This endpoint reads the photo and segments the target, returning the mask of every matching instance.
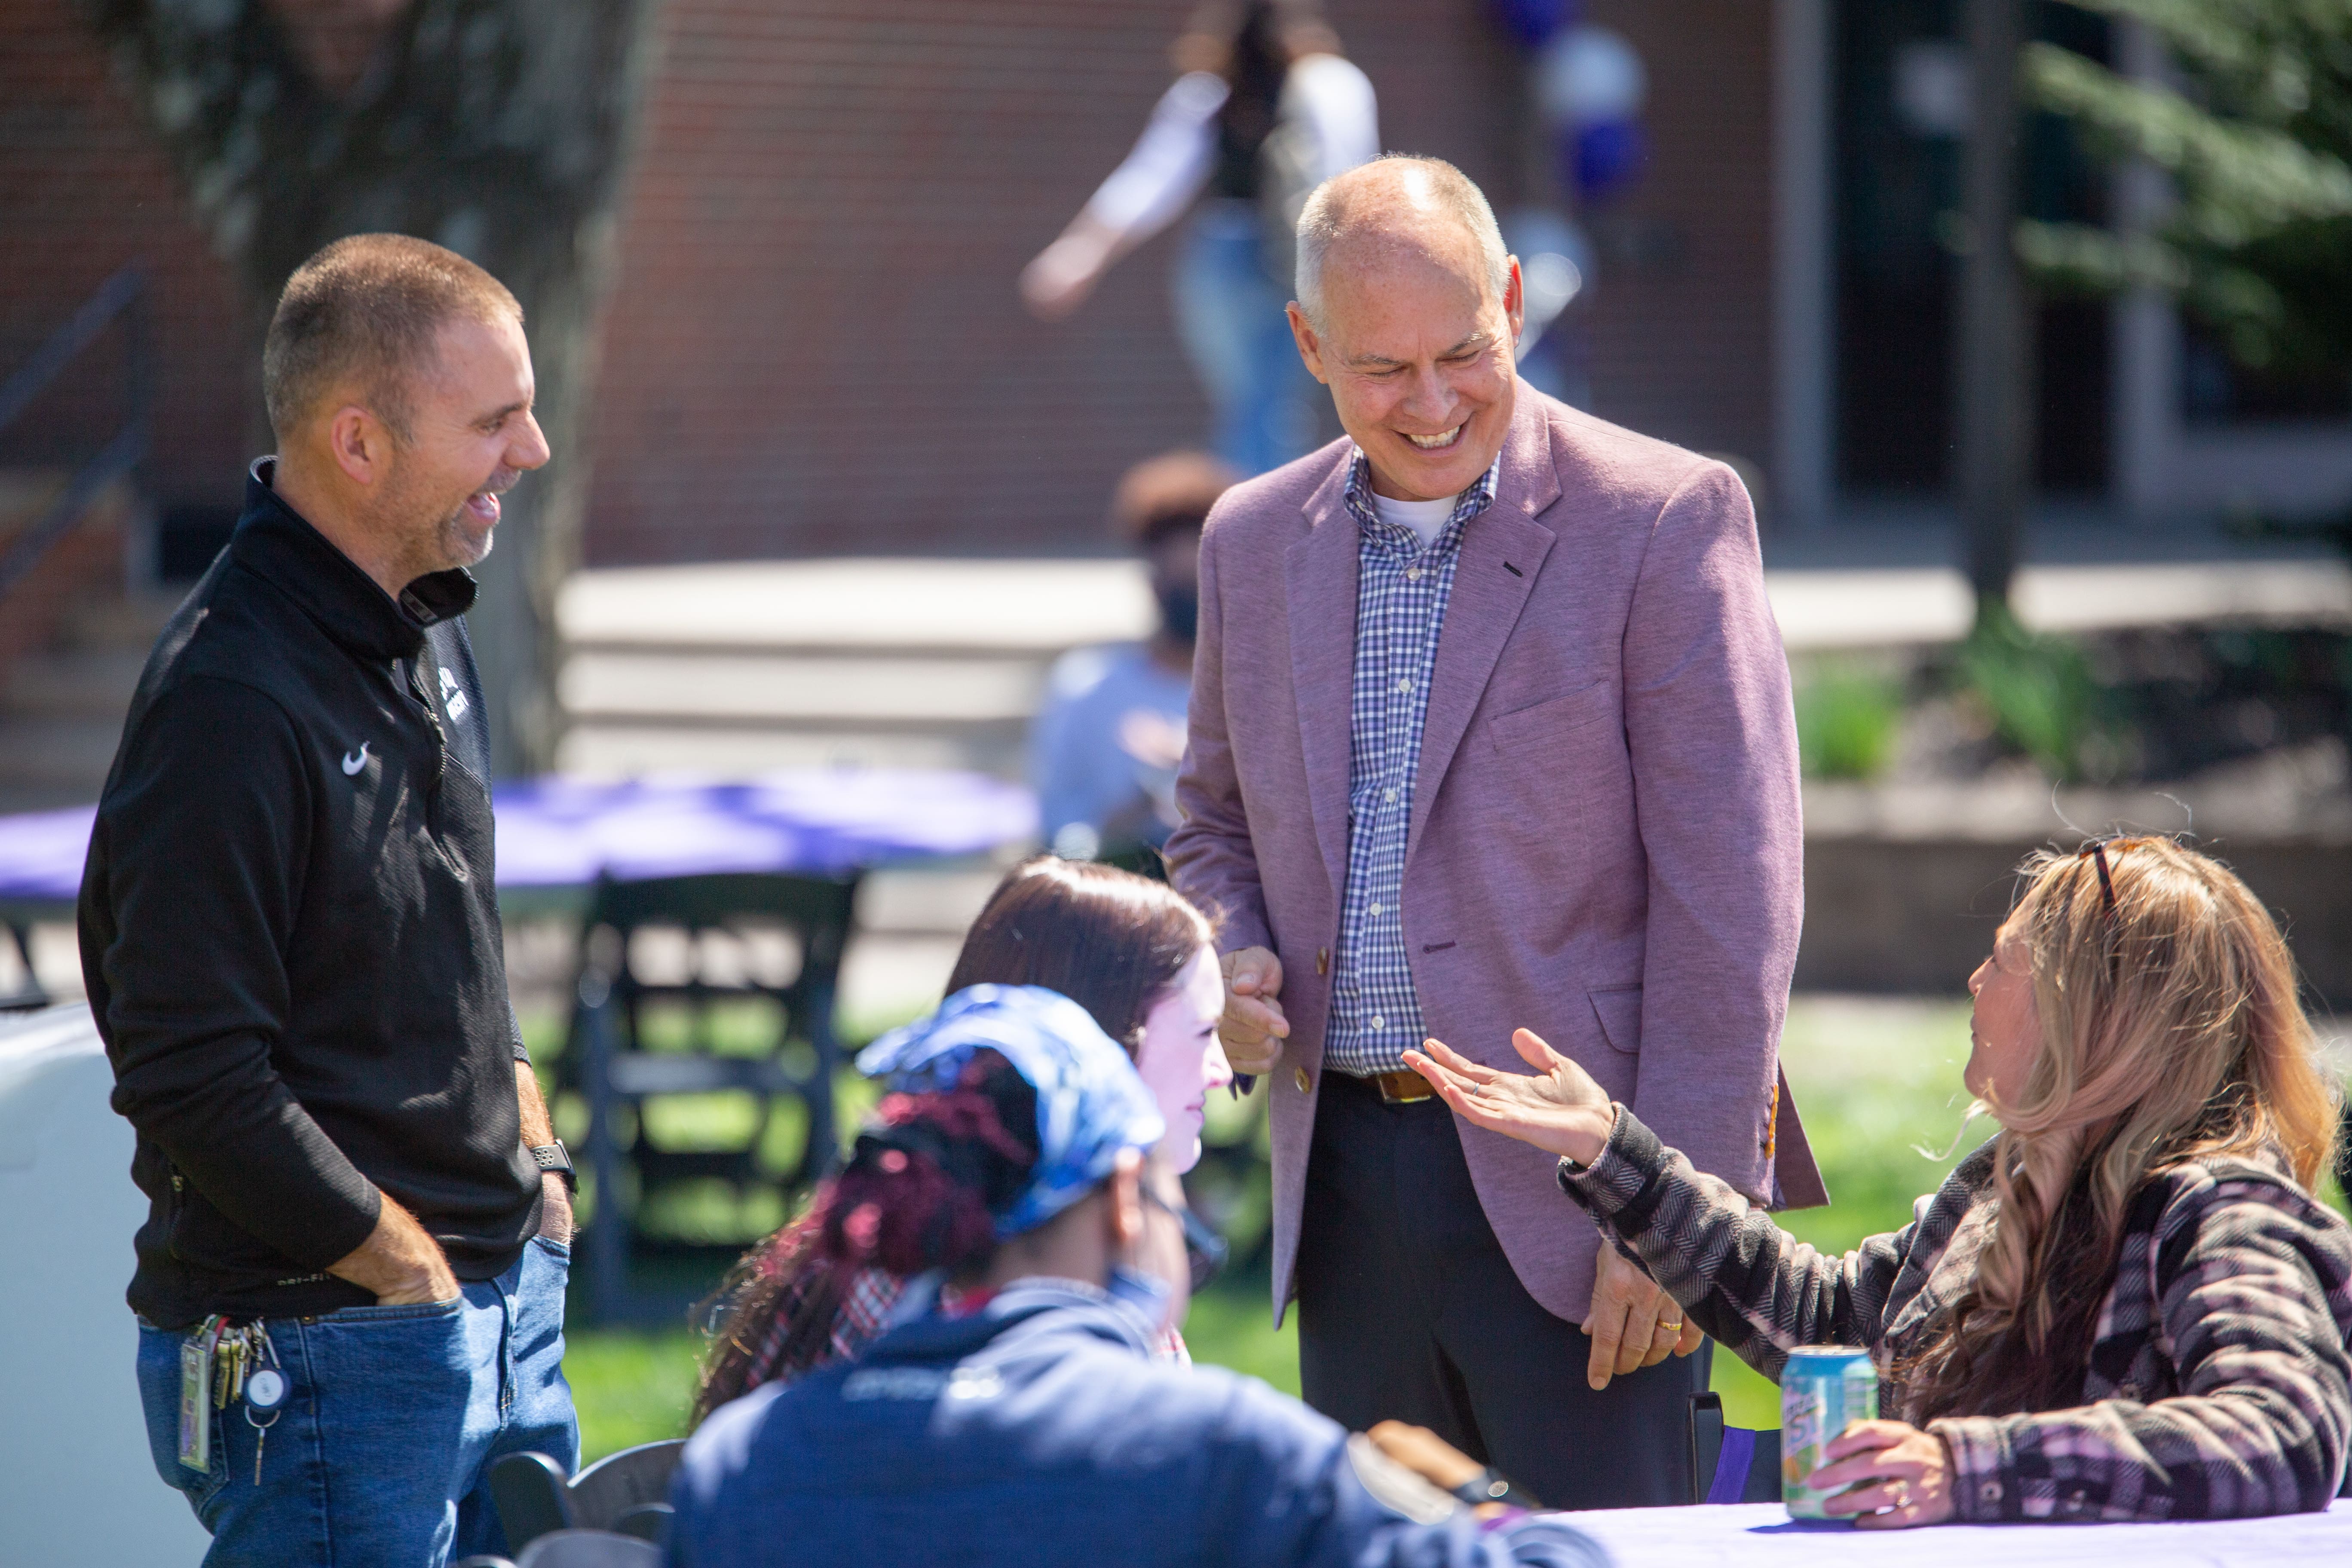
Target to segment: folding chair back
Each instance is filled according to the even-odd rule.
[[[1763,1431],[1726,1427],[1719,1396],[1710,1391],[1690,1395],[1687,1497],[1691,1503],[1725,1504],[1781,1500],[1780,1434],[1777,1429]]]
[[[670,1512],[667,1499],[669,1485],[684,1447],[682,1438],[645,1444],[617,1452],[588,1467],[569,1485],[572,1521],[581,1527],[623,1532],[658,1542]]]
[[[562,1531],[540,1537],[522,1552],[516,1568],[662,1568],[662,1549],[638,1539],[604,1531],[573,1529]]]

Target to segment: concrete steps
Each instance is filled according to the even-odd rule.
[[[741,773],[808,765],[966,768],[1020,778],[1026,731],[1053,660],[1073,647],[1145,636],[1153,618],[1141,570],[1127,560],[973,561],[848,559],[829,561],[621,569],[583,573],[566,586],[559,610],[570,654],[559,692],[571,725],[558,762],[564,772],[607,777],[666,771]]]
[[[149,650],[183,595],[170,590],[75,604],[59,615],[48,645],[19,655],[0,670],[0,812],[46,809],[95,801],[120,741],[122,721]]]

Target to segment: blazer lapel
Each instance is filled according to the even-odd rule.
[[[1349,464],[1344,460],[1309,499],[1303,510],[1311,531],[1289,547],[1286,555],[1287,621],[1295,700],[1317,841],[1337,900],[1346,867],[1349,776],[1359,571],[1359,529],[1343,500]]]
[[[1557,536],[1535,519],[1561,495],[1539,395],[1522,381],[1493,501],[1465,526],[1429,691],[1408,835],[1407,857],[1418,844],[1437,791]]]

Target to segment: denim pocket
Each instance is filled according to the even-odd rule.
[[[462,1294],[443,1302],[359,1306],[339,1309],[319,1316],[318,1322],[323,1326],[392,1324],[439,1321],[457,1321],[460,1317],[467,1301]]]
[[[209,1425],[210,1468],[200,1473],[179,1461],[179,1408],[182,1348],[193,1333],[156,1329],[142,1321],[138,1327],[137,1373],[152,1465],[164,1483],[182,1492],[202,1519],[205,1510],[228,1481],[221,1410],[213,1409],[207,1390],[205,1416]]]

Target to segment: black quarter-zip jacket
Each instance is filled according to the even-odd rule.
[[[132,1177],[152,1202],[128,1298],[134,1310],[167,1328],[210,1314],[295,1316],[373,1301],[370,1292],[322,1271],[367,1240],[389,1192],[439,1240],[458,1279],[490,1278],[507,1268],[537,1226],[541,1177],[520,1136],[515,1038],[495,896],[488,752],[478,680],[461,619],[475,588],[462,570],[419,578],[395,601],[272,492],[268,460],[256,466],[233,541],[172,619],[146,665],[98,812],[78,910],[82,963],[93,1011],[116,1075],[112,1104],[137,1130]]]

